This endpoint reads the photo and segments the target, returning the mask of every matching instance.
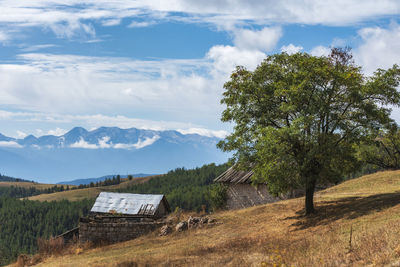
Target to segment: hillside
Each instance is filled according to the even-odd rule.
[[[345,182],[339,185],[320,192],[316,196],[317,214],[308,218],[302,216],[304,198],[293,199],[236,211],[219,212],[213,215],[221,224],[212,227],[193,230],[181,233],[174,233],[165,237],[160,237],[155,233],[131,241],[98,248],[83,250],[77,249],[75,254],[49,258],[38,266],[116,266],[120,264],[124,266],[148,265],[169,266],[261,266],[353,266],[378,266],[400,263],[400,171],[381,172]],[[352,240],[350,248],[350,229],[352,229]]]
[[[94,187],[79,189],[72,190],[47,194],[43,194],[34,196],[28,198],[29,200],[48,201],[56,201],[65,200],[74,201],[86,199],[91,199],[96,198],[98,194],[102,191],[111,191],[128,187],[132,185],[146,182],[155,177],[158,177],[162,175],[151,176],[138,178],[135,178],[130,181],[127,179],[123,179],[121,183],[116,185],[104,186],[98,187]]]

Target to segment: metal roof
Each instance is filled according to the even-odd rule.
[[[234,168],[236,166],[232,166],[218,177],[214,179],[214,182],[227,183],[233,183],[235,184],[246,183],[248,184],[252,182],[250,177],[255,173],[252,171],[246,171],[238,170]]]
[[[115,213],[133,215],[154,215],[165,195],[143,194],[117,193],[105,192],[101,192],[97,198],[90,212],[109,213]]]

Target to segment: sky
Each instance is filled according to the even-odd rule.
[[[300,51],[319,56],[328,54],[331,47],[351,46],[356,64],[361,65],[365,74],[370,75],[378,68],[388,68],[400,61],[400,0],[327,0],[323,1],[313,0],[209,0],[199,1],[189,0],[149,1],[109,0],[78,1],[74,0],[0,0],[0,133],[12,137],[22,138],[29,134],[40,136],[49,134],[61,135],[75,126],[81,126],[89,130],[104,126],[161,130],[172,129],[187,133],[197,133],[208,136],[223,137],[232,129],[232,125],[220,122],[221,113],[225,108],[219,103],[223,92],[223,85],[238,64],[252,70],[268,55],[281,52],[294,53]],[[400,123],[400,111],[396,108],[391,115]]]

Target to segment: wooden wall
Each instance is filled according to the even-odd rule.
[[[228,184],[226,209],[239,209],[257,205],[275,202],[284,199],[300,196],[303,193],[299,192],[295,194],[291,193],[277,197],[272,196],[268,191],[267,185],[263,184],[256,186],[249,184]]]

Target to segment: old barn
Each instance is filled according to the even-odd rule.
[[[164,195],[142,194],[117,193],[107,192],[101,192],[97,198],[92,208],[88,217],[81,218],[79,224],[79,238],[81,242],[91,241],[96,242],[106,242],[111,243],[129,240],[152,231],[164,224],[159,220],[170,212],[170,207]]]
[[[254,185],[253,186],[251,178],[253,174],[253,171],[244,171],[235,169],[234,166],[232,166],[218,177],[214,179],[214,182],[221,183],[227,185],[227,196],[226,209],[238,209],[263,204],[275,202],[279,200],[290,198],[300,194],[296,194],[292,192],[288,194],[277,197],[272,196],[268,191],[268,187],[265,183]]]

